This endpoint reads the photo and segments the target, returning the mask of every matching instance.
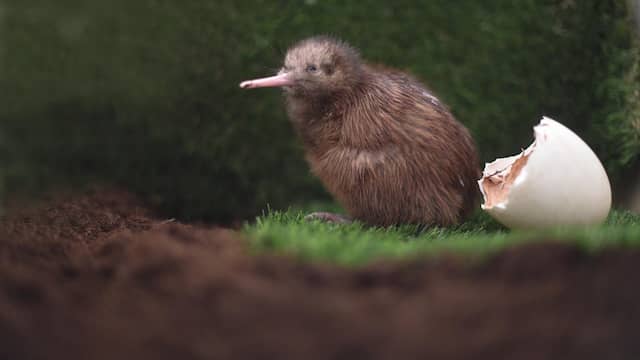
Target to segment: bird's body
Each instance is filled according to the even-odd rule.
[[[406,223],[446,226],[456,224],[472,211],[476,204],[477,192],[476,182],[479,176],[478,158],[474,143],[468,131],[428,89],[413,77],[399,71],[372,66],[361,62],[356,52],[345,44],[325,37],[306,39],[289,50],[283,72],[300,64],[322,70],[324,60],[329,64],[325,73],[329,79],[319,86],[306,86],[305,80],[285,86],[286,105],[289,116],[305,147],[306,158],[313,172],[344,207],[352,217],[370,224],[383,226]]]

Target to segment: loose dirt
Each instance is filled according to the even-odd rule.
[[[0,222],[0,359],[468,359],[640,359],[640,287],[637,280],[640,270],[640,252],[636,250],[610,249],[594,255],[585,253],[572,246],[547,241],[511,248],[480,263],[450,256],[407,262],[378,263],[354,269],[318,264],[310,264],[284,257],[250,254],[240,234],[229,230],[183,224],[157,218],[127,192],[100,190],[73,196],[61,196],[35,207],[13,211]]]

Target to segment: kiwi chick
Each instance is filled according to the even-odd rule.
[[[371,225],[386,226],[400,224],[415,224],[445,226],[457,224],[474,210],[478,197],[477,180],[480,175],[478,155],[474,142],[467,129],[455,119],[446,106],[415,78],[403,72],[365,63],[355,49],[342,41],[320,35],[300,41],[288,50],[281,71],[275,76],[242,82],[241,88],[283,87],[288,115],[305,148],[306,158],[313,172],[351,217]],[[328,213],[315,213],[310,217],[333,221],[345,222],[344,217]]]

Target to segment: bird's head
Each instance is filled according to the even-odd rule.
[[[246,89],[264,87],[283,87],[287,94],[296,97],[310,97],[334,94],[351,88],[360,81],[362,74],[362,63],[358,51],[342,41],[323,36],[319,36],[302,40],[290,48],[286,55],[282,69],[274,76],[241,82],[240,87]]]

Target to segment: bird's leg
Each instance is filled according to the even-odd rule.
[[[318,220],[329,223],[340,224],[348,224],[352,223],[352,219],[346,216],[338,214],[326,212],[314,212],[305,216],[305,220],[309,221]]]

